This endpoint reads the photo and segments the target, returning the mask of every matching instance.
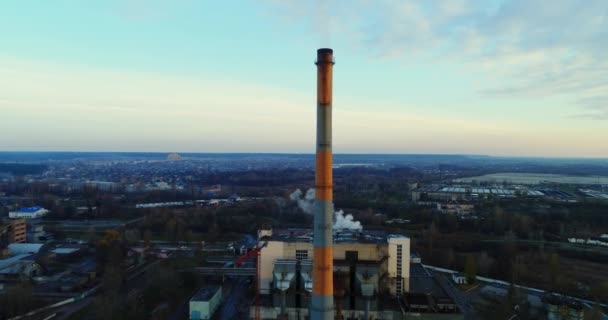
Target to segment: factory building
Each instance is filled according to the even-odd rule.
[[[393,319],[393,310],[399,310],[397,299],[409,291],[410,257],[410,239],[402,235],[388,235],[382,231],[333,230],[333,280],[335,312],[349,317],[364,318],[366,314],[375,319]],[[313,235],[310,229],[283,229],[279,230],[261,230],[258,234],[264,237],[260,240],[266,243],[260,253],[260,292],[264,299],[261,309],[261,318],[275,318],[288,315],[289,320],[308,316],[313,283],[312,267],[313,245]]]
[[[22,208],[18,210],[11,212],[9,212],[9,218],[19,218],[32,219],[41,217],[47,214],[49,211],[39,206],[33,206],[35,207],[30,207]]]
[[[222,291],[220,287],[208,287],[206,288],[202,288],[190,299],[189,304],[189,320],[200,320],[211,319],[221,303]]]
[[[453,185],[433,184],[413,189],[410,194],[411,200],[415,202],[422,201],[436,200],[445,201],[454,201],[456,202],[465,200],[469,201],[471,200],[491,198],[498,199],[511,199],[520,196],[530,198],[541,198],[550,196],[550,192],[546,190],[533,190],[528,188],[518,187],[512,187],[508,188],[500,186],[480,187],[476,187],[464,185]]]
[[[471,215],[474,211],[475,207],[471,204],[448,203],[437,203],[437,211],[441,213],[453,215]]]
[[[12,241],[10,242],[17,243],[22,243],[26,242],[26,220],[24,219],[12,219],[11,223],[12,225]]]

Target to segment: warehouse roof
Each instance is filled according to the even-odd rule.
[[[29,254],[20,254],[4,259],[0,259],[0,274],[12,274],[20,272],[21,268],[21,264],[22,260],[26,260],[30,259],[33,255]]]
[[[210,287],[205,287],[198,290],[191,299],[191,301],[207,301],[213,297],[220,289],[218,286],[214,286]]]
[[[333,230],[333,243],[386,243],[389,238],[396,237],[407,237],[403,235],[388,235],[385,231],[379,230]],[[276,229],[272,231],[272,236],[270,237],[270,241],[294,242],[312,242],[314,233],[309,229],[293,229]]]
[[[38,206],[35,206],[31,207],[25,207],[20,209],[14,212],[25,213],[32,213],[36,212],[40,210],[42,210],[45,208]]]
[[[15,255],[24,254],[31,254],[38,253],[40,250],[44,245],[45,244],[27,243],[13,243],[8,245],[9,251],[10,249],[11,254]]]

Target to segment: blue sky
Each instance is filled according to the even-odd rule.
[[[608,59],[608,2],[604,0],[571,1],[555,0],[472,1],[468,0],[420,1],[377,0],[243,1],[25,1],[0,2],[0,150],[148,151],[239,152],[314,152],[315,90],[315,49],[327,46],[333,47],[336,55],[334,98],[334,151],[346,153],[445,153],[537,156],[608,157]]]

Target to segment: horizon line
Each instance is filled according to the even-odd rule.
[[[134,154],[138,153],[161,154],[169,154],[173,153],[182,154],[217,154],[248,155],[309,155],[314,156],[315,152],[251,152],[222,152],[178,151],[66,151],[62,150],[44,151],[22,150],[23,151],[11,150],[0,150],[0,153],[86,153],[110,153]],[[578,159],[585,160],[604,160],[608,161],[608,157],[578,156],[580,157],[564,156],[540,156],[518,155],[502,155],[480,154],[452,153],[381,153],[377,152],[367,153],[342,152],[340,153],[334,153],[334,155],[377,155],[400,156],[456,156],[479,157],[506,158],[521,158],[544,159],[569,159],[574,160]]]

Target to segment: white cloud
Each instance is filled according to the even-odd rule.
[[[481,71],[487,80],[479,90],[481,95],[502,98],[523,98],[561,96],[579,107],[571,113],[593,114],[600,110],[598,118],[604,118],[608,104],[608,94],[599,94],[608,91],[608,61],[604,58],[608,49],[608,1],[600,0],[577,1],[573,0],[521,0],[503,1],[497,6],[494,1],[456,0],[419,1],[381,0],[376,1],[358,0],[349,1],[347,5],[341,0],[327,0],[325,6],[330,8],[329,26],[341,26],[336,34],[350,43],[352,47],[360,52],[367,52],[373,57],[397,59],[405,63],[434,62],[458,63],[465,69]],[[310,2],[301,1],[297,2],[274,2],[269,11],[279,6],[282,14],[286,12],[299,12],[290,16],[291,23],[304,23],[314,25],[318,16],[310,6]]]

